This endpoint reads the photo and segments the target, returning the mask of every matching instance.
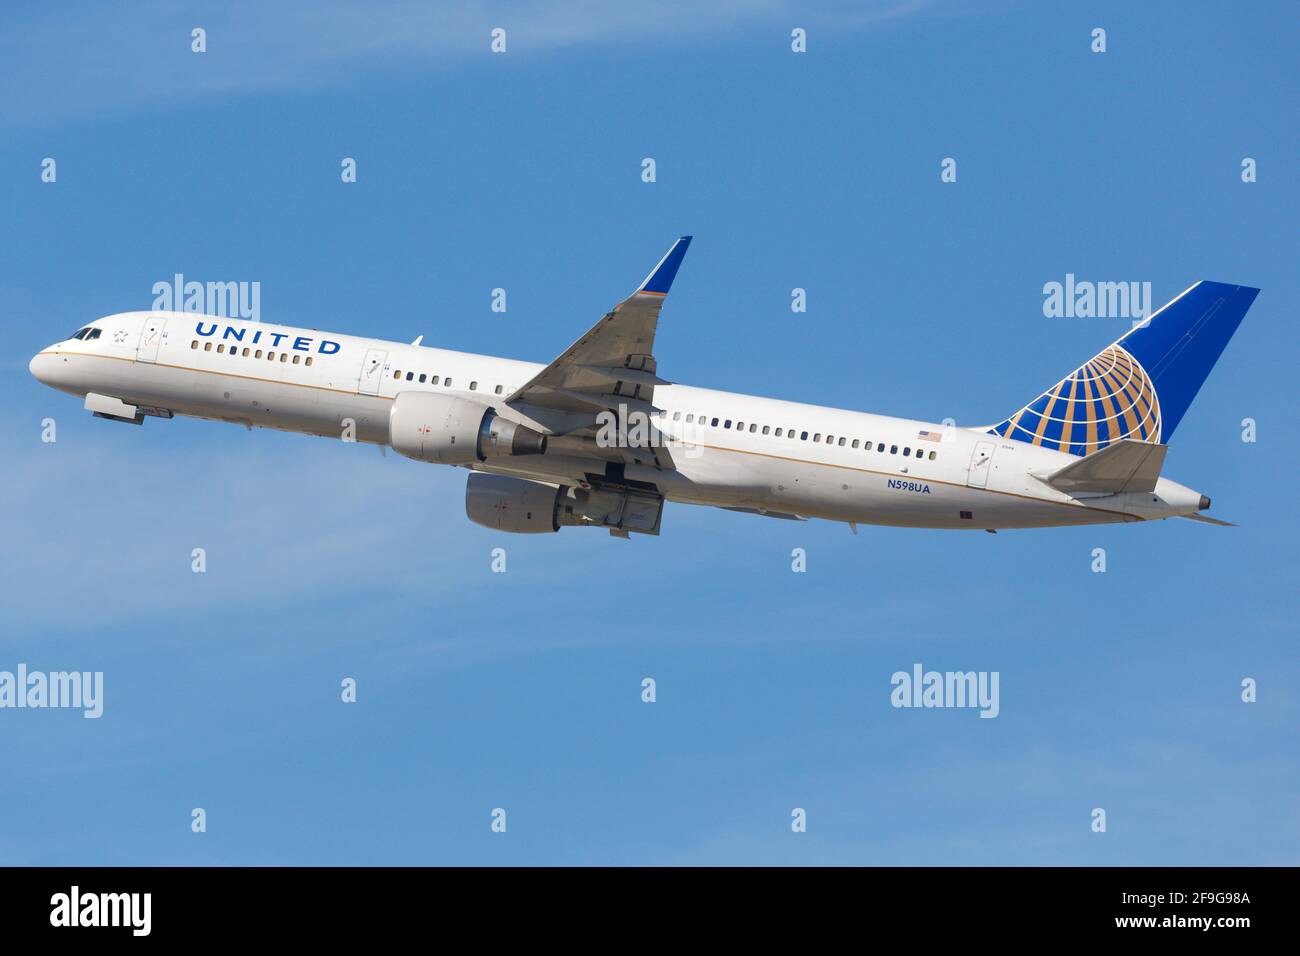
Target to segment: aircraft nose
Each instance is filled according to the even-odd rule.
[[[39,381],[48,384],[48,374],[49,364],[51,360],[50,356],[43,353],[39,353],[31,359],[29,366],[29,372]]]

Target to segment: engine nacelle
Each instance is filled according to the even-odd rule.
[[[544,454],[548,437],[534,429],[501,417],[492,408],[460,397],[426,392],[401,392],[394,401],[390,413],[390,445],[400,454],[413,459],[443,464],[469,464],[497,457]]]
[[[623,537],[631,533],[659,535],[664,498],[654,490],[600,482],[579,488],[508,476],[477,472],[469,476],[466,489],[466,514],[473,522],[497,530],[518,533],[541,533],[557,531],[563,526],[603,527]]]
[[[516,533],[544,533],[559,531],[558,505],[563,489],[553,485],[514,477],[480,473],[474,473],[469,476],[466,489],[466,513],[472,522],[497,530]]]

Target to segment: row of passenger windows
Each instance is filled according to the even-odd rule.
[[[269,350],[265,352],[261,349],[252,349],[245,347],[241,349],[233,344],[229,349],[228,354],[238,357],[251,357],[257,359],[265,358],[269,361],[274,361],[278,359],[281,363],[302,364],[309,366],[313,365],[313,356],[292,352]],[[226,353],[226,343],[215,343],[215,353]],[[203,344],[204,351],[210,352],[214,351],[214,343],[206,340]],[[192,340],[191,347],[195,351],[199,345],[198,340]]]
[[[747,427],[748,433],[805,441],[810,439],[809,431],[749,423]],[[811,434],[812,442],[872,451],[872,442],[815,432]],[[394,379],[451,387],[454,381],[449,377],[440,381],[440,376],[397,370],[393,374]],[[312,365],[313,357],[287,352],[266,351],[265,359],[285,363]],[[698,424],[733,429],[733,420],[700,414]],[[229,350],[230,355],[263,359],[264,353],[262,349],[233,346]],[[94,333],[83,338],[98,338],[99,329],[84,329],[74,337],[83,337],[82,333]],[[684,420],[688,424],[697,423],[697,416],[693,413],[687,413]],[[737,420],[734,425],[735,431],[746,431],[746,423]],[[901,452],[904,457],[913,457],[913,449],[904,445]],[[887,453],[894,455],[899,454],[899,446],[891,443]],[[925,450],[918,447],[914,453],[915,458],[925,458]],[[216,353],[226,353],[225,343],[216,343]],[[886,450],[885,443],[877,443],[874,450],[883,454]],[[214,342],[208,341],[204,343],[204,350],[210,352],[214,350]],[[673,421],[682,421],[683,412],[673,412]],[[472,391],[478,390],[478,381],[470,381],[468,388]],[[928,460],[936,461],[937,453],[933,450],[928,453]],[[494,394],[503,394],[503,385],[495,385]],[[198,349],[198,340],[192,340],[191,349]]]
[[[440,376],[408,371],[395,370],[393,374],[394,380],[400,380],[404,377],[407,382],[427,383],[434,385],[440,384]],[[448,388],[452,387],[453,381],[451,377],[441,380],[442,385]],[[469,391],[478,391],[478,381],[471,381],[468,386]],[[503,385],[495,385],[494,394],[499,395],[503,394]]]
[[[769,426],[739,421],[734,422],[729,419],[722,419],[701,414],[697,417],[694,413],[687,413],[684,418],[687,424],[697,423],[704,426],[719,427],[756,434],[769,435],[790,440],[811,441],[839,447],[861,448],[865,451],[872,451],[873,444],[870,440],[850,439],[845,437],[819,433],[779,427],[773,429]],[[908,445],[900,450],[904,457],[926,458],[926,451],[919,447],[914,450]],[[875,452],[885,453],[888,448],[888,454],[895,455],[900,453],[899,445],[893,444],[876,443]],[[673,412],[673,421],[682,421],[683,412]],[[929,451],[927,459],[934,461],[937,457],[936,451]]]

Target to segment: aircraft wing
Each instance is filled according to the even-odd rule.
[[[533,378],[506,398],[507,404],[522,404],[567,413],[571,425],[563,434],[573,434],[596,429],[596,416],[605,410],[638,412],[650,415],[658,411],[653,404],[654,386],[670,384],[658,376],[653,347],[660,310],[692,238],[680,237],[631,296],[619,303],[585,334]]]

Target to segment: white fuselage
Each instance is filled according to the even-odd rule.
[[[1164,518],[1197,512],[1200,494],[1162,478],[1153,493],[1070,496],[1035,478],[1079,459],[1066,454],[968,429],[678,385],[660,385],[654,389],[655,425],[665,435],[688,443],[671,449],[673,468],[627,464],[625,478],[655,484],[667,500],[847,522],[916,527],[986,529],[1076,525]],[[110,316],[91,324],[102,332],[91,341],[68,340],[49,347],[32,359],[31,371],[44,383],[75,395],[102,394],[149,410],[379,444],[389,443],[389,411],[397,394],[410,391],[449,393],[494,407],[499,415],[545,430],[546,425],[525,406],[506,406],[504,399],[544,367],[540,364],[330,333],[186,313],[138,312]],[[492,461],[472,466],[479,470],[572,485],[603,469],[605,463],[558,438],[543,455]],[[215,323],[216,333],[198,333]]]

